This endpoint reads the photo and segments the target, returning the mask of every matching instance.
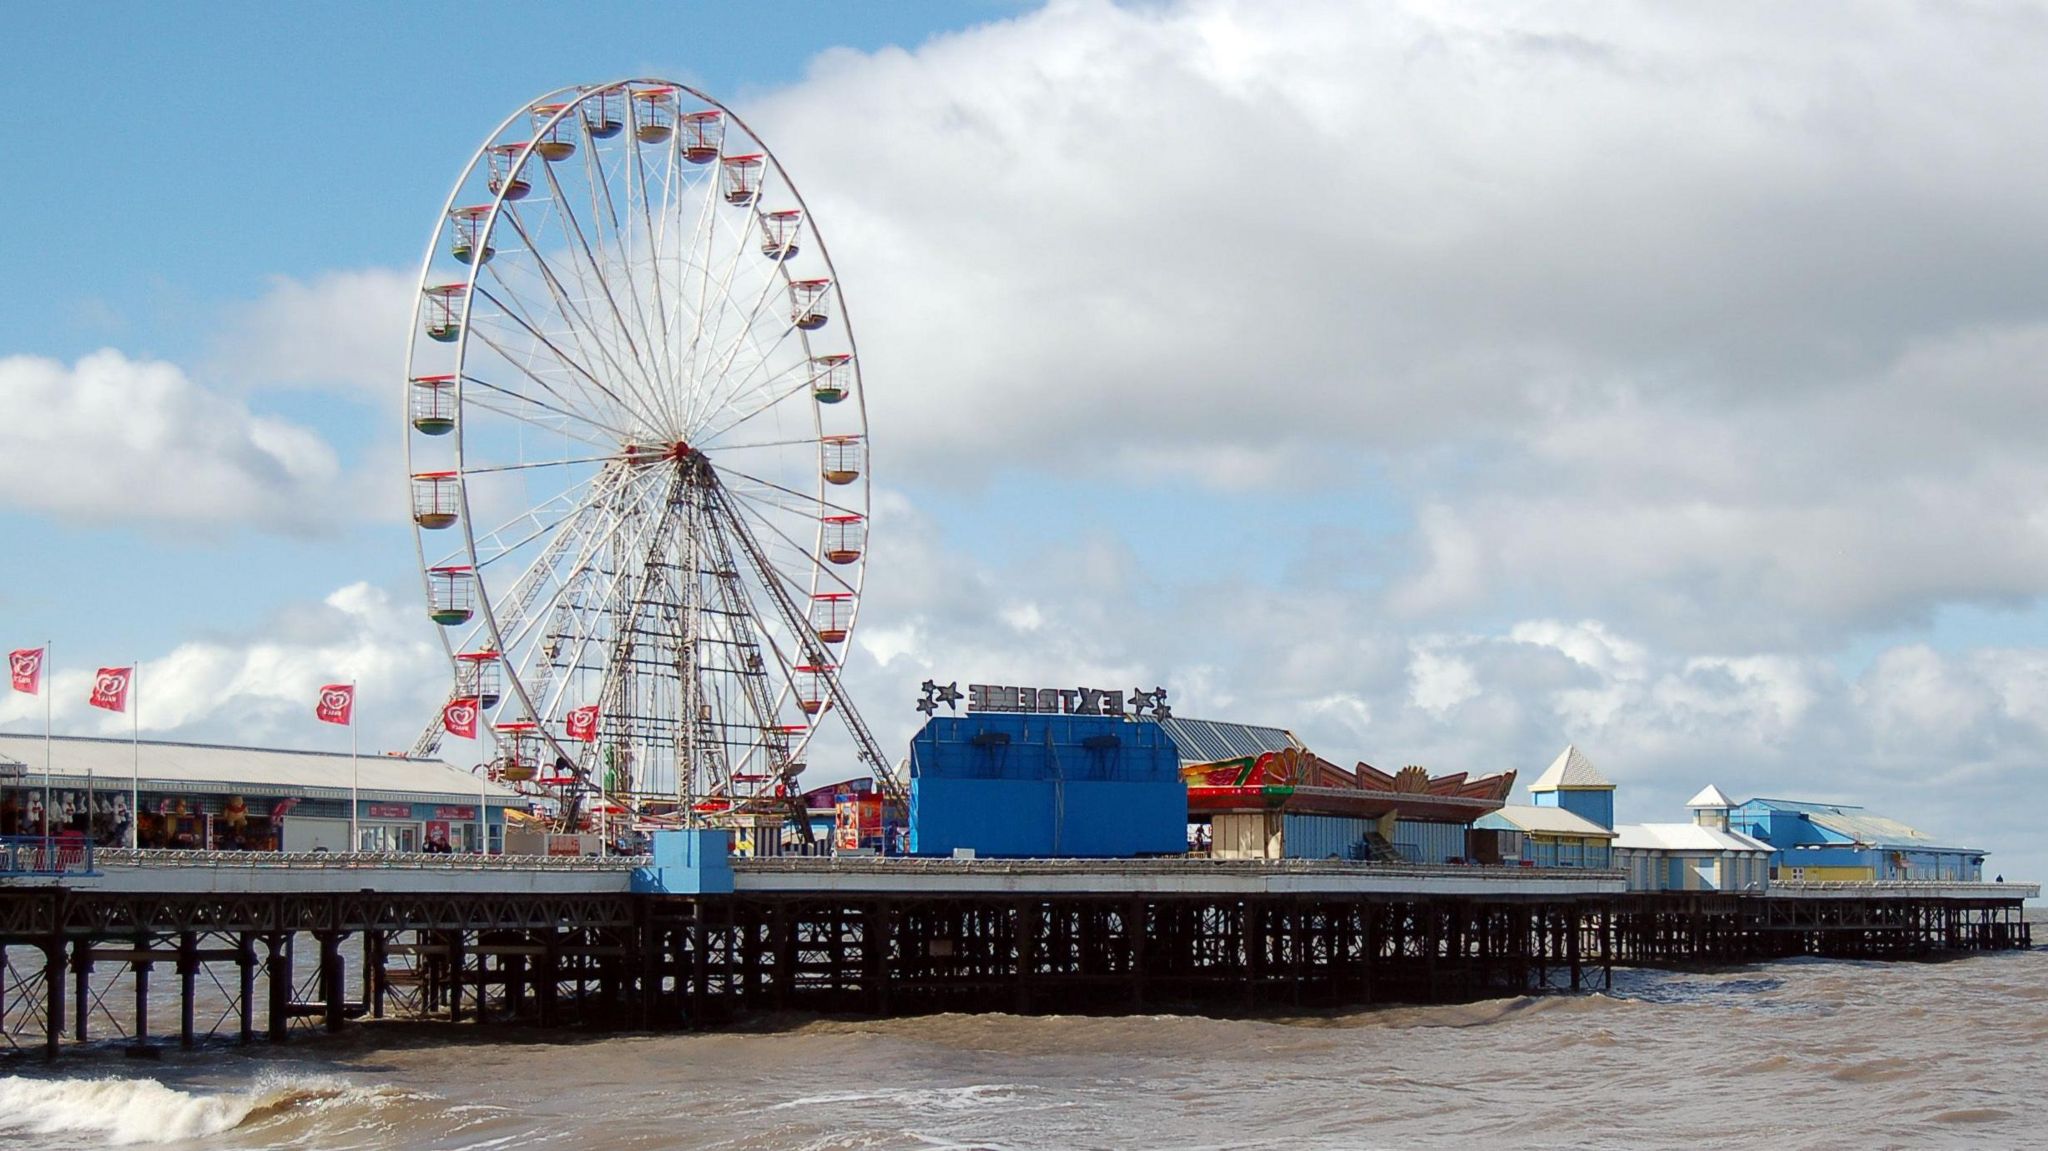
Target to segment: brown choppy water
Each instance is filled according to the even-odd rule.
[[[1614,994],[1378,1010],[1294,1019],[948,1016],[869,1022],[783,1020],[761,1032],[603,1039],[577,1043],[441,1041],[378,1026],[280,1051],[210,1051],[145,1068],[89,1057],[46,1075],[26,1067],[0,1079],[0,1148],[72,1149],[121,1144],[183,1148],[486,1149],[509,1148],[1024,1148],[1717,1147],[1744,1143],[1775,1148],[2048,1147],[2038,1103],[2048,1087],[2048,949],[1923,965],[1797,961],[1708,974],[1618,972]]]

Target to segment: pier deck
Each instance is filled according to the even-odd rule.
[[[1608,986],[1614,964],[1738,962],[1802,954],[1897,957],[2030,946],[2021,904],[2039,889],[2020,884],[1782,887],[1765,896],[1706,893],[1626,894],[1621,872],[1340,863],[1336,861],[736,859],[731,893],[634,893],[633,874],[647,860],[103,852],[93,874],[0,883],[0,1047],[55,1055],[67,1046],[104,1040],[147,1049],[156,1035],[282,1042],[297,1028],[339,1029],[360,1016],[563,1027],[653,1029],[712,1026],[758,1009],[895,1015],[935,1011],[1242,1011],[1392,1002],[1438,1002]],[[174,996],[154,996],[156,976],[173,979]]]

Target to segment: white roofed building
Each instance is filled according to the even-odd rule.
[[[1521,858],[1532,867],[1610,867],[1614,831],[1572,811],[1560,807],[1529,805],[1506,805],[1474,822],[1475,829],[1518,832],[1522,842]]]
[[[1762,893],[1769,887],[1771,846],[1758,840],[1721,827],[1698,823],[1624,824],[1617,828],[1613,854],[1615,865],[1627,871],[1630,891],[1707,891]]]
[[[140,796],[139,838],[143,847],[347,851],[352,799],[362,850],[418,850],[437,839],[459,852],[501,839],[506,809],[523,807],[525,801],[510,789],[443,761],[405,757],[79,737],[0,733],[0,760],[20,763],[0,781],[0,834],[41,835],[47,794],[50,831],[76,827],[105,846],[127,846],[133,793]]]

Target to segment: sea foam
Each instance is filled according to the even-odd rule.
[[[0,1076],[0,1132],[25,1132],[44,1135],[89,1134],[107,1146],[164,1143],[212,1136],[290,1108],[344,1100],[364,1092],[338,1080],[308,1077],[265,1077],[244,1090],[213,1093],[183,1090],[149,1078],[40,1078]]]

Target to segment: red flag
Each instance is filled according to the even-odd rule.
[[[594,741],[598,738],[599,705],[591,704],[568,711],[566,718],[566,731],[568,738],[588,742]]]
[[[478,697],[462,697],[450,701],[444,708],[443,715],[444,728],[448,734],[461,738],[476,739],[478,716]]]
[[[116,712],[125,712],[133,671],[133,666],[124,668],[101,668],[96,675],[88,702],[92,706]]]
[[[40,673],[45,652],[42,648],[13,650],[9,656],[13,690],[33,694],[39,693]]]
[[[352,710],[355,687],[351,684],[332,684],[321,687],[315,711],[316,718],[323,722],[341,725],[350,725],[352,721]]]

